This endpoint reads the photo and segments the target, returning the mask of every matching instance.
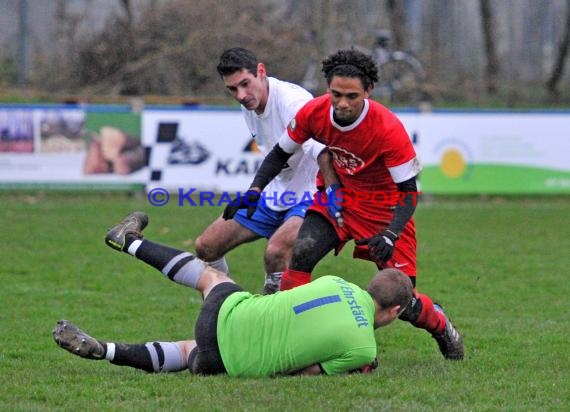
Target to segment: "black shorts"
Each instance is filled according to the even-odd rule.
[[[195,326],[195,339],[198,346],[189,353],[188,366],[191,373],[196,374],[210,375],[226,373],[219,349],[217,337],[217,328],[219,311],[222,305],[228,296],[243,289],[235,283],[225,282],[217,285],[210,291],[203,304]]]

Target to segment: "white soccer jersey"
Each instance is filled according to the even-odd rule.
[[[247,126],[264,156],[272,149],[286,129],[289,123],[304,104],[312,98],[311,94],[301,87],[294,84],[282,81],[268,76],[269,86],[268,100],[263,114],[259,115],[242,107]],[[292,206],[292,191],[297,200],[304,198],[309,201],[316,190],[316,176],[318,169],[316,160],[318,155],[326,146],[313,140],[309,139],[303,146],[303,150],[299,150],[288,160],[287,165],[267,186],[264,191],[267,198],[267,206],[271,209],[277,211],[286,210]],[[286,192],[290,193],[282,198],[281,195]]]

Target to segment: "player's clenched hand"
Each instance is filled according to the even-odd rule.
[[[261,194],[254,190],[249,190],[244,193],[239,193],[225,208],[222,216],[224,220],[234,219],[233,218],[239,209],[247,209],[247,217],[251,218],[257,207]]]
[[[370,238],[360,239],[355,241],[355,245],[368,245],[370,256],[372,260],[379,262],[386,262],[392,257],[394,250],[394,246],[398,236],[390,230],[385,230],[382,232],[377,234]]]

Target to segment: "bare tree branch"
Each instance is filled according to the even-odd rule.
[[[130,26],[132,23],[133,17],[131,1],[129,0],[120,0],[120,2],[125,13],[128,25]]]
[[[406,45],[406,35],[405,31],[406,25],[406,19],[405,12],[402,6],[402,2],[395,0],[387,0],[387,9],[389,17],[390,25],[390,30],[393,35],[393,46],[398,49],[404,48]]]
[[[482,28],[484,39],[485,55],[486,59],[485,80],[487,91],[491,94],[495,94],[497,91],[497,83],[500,66],[496,51],[495,26],[495,17],[491,7],[490,0],[480,0],[480,7]]]
[[[567,0],[566,15],[566,23],[564,26],[564,33],[558,48],[558,55],[550,77],[546,83],[546,86],[549,93],[554,96],[558,94],[557,88],[564,73],[566,58],[567,58],[570,46],[570,0]]]

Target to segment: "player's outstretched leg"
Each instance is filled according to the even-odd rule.
[[[417,293],[412,302],[401,315],[400,319],[410,322],[415,327],[427,330],[436,341],[442,354],[446,359],[455,360],[462,360],[464,356],[464,346],[462,336],[454,326],[445,313],[441,305],[433,303],[431,299],[426,295]]]
[[[105,237],[105,243],[112,248],[119,251],[128,251],[128,248],[134,239],[142,239],[142,232],[148,224],[148,217],[146,213],[142,212],[132,212],[124,219],[120,223],[109,229]]]
[[[105,359],[118,366],[127,366],[153,373],[164,372],[177,372],[188,368],[188,353],[196,346],[195,341],[163,342],[156,341],[138,344],[129,344],[109,342],[104,342],[89,335],[67,320],[59,320],[52,332],[53,337],[57,345],[75,355],[86,359],[99,360]]]
[[[132,212],[123,220],[108,231],[105,240],[106,244],[114,249],[126,252],[160,271],[164,276],[177,283],[197,289],[199,280],[206,265],[203,261],[197,258],[191,253],[147,240],[142,238],[142,231],[148,224],[148,216],[143,212]]]

